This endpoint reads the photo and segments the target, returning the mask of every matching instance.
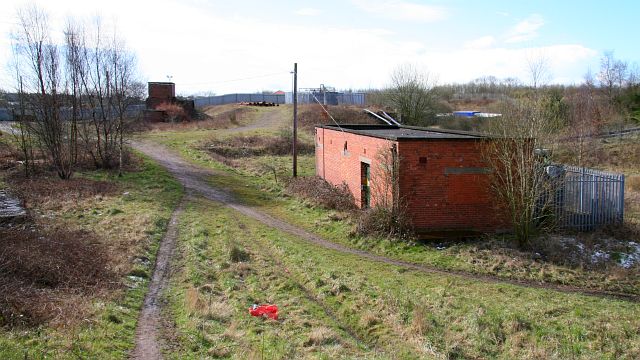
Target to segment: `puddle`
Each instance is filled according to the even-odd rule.
[[[0,220],[12,219],[22,217],[26,215],[26,211],[22,206],[20,200],[11,196],[4,190],[0,190]]]

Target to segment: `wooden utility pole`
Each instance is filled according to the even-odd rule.
[[[293,177],[297,177],[297,63],[294,63],[294,69],[293,74],[294,78],[293,93],[293,142],[292,146],[293,164],[293,174],[292,172]]]

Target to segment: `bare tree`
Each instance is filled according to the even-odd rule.
[[[435,112],[436,98],[434,88],[436,81],[429,73],[425,73],[418,71],[416,67],[410,64],[406,64],[396,68],[391,75],[391,85],[386,91],[386,96],[390,104],[400,115],[400,120],[403,124],[412,125],[428,125]]]
[[[136,64],[136,59],[134,53],[128,50],[122,40],[114,33],[113,44],[109,59],[112,70],[112,105],[115,109],[118,122],[117,133],[119,137],[118,151],[119,155],[118,165],[119,175],[122,175],[123,154],[124,148],[125,121],[127,110],[135,101],[143,96],[144,92],[144,85],[137,79]]]
[[[33,6],[18,10],[18,27],[14,36],[14,52],[16,56],[16,78],[21,85],[21,97],[23,106],[23,120],[32,115],[34,121],[22,124],[21,129],[26,130],[23,145],[30,136],[34,138],[28,144],[37,144],[48,156],[60,177],[66,179],[72,175],[79,158],[79,150],[82,150],[82,156],[91,158],[97,168],[122,168],[125,123],[128,107],[142,95],[142,85],[137,79],[135,57],[115,31],[108,35],[102,28],[100,20],[96,20],[92,28],[87,29],[82,23],[69,19],[64,30],[64,45],[57,45],[51,40],[47,14]]]
[[[503,109],[503,116],[492,122],[489,132],[494,136],[487,141],[483,149],[485,159],[492,168],[492,190],[502,211],[508,216],[515,236],[521,248],[527,246],[538,229],[546,211],[551,205],[551,197],[544,197],[550,190],[551,182],[547,181],[544,165],[540,156],[536,150],[554,143],[551,138],[554,128],[545,116],[542,106],[535,97],[514,101]]]
[[[539,87],[544,86],[551,80],[551,74],[549,62],[548,58],[542,54],[536,55],[531,55],[527,57],[527,70],[531,81],[531,85],[534,89],[538,89]]]
[[[600,70],[597,75],[597,78],[601,86],[605,91],[610,104],[613,105],[615,101],[615,97],[619,95],[620,91],[624,86],[627,80],[628,70],[628,64],[623,61],[615,59],[613,51],[606,51],[600,60]]]
[[[17,18],[18,22],[18,27],[14,35],[14,49],[17,57],[16,66],[17,80],[24,85],[25,90],[22,94],[27,106],[33,113],[35,120],[30,128],[42,148],[48,156],[59,177],[66,179],[70,178],[74,171],[75,165],[73,154],[75,147],[74,137],[70,133],[70,128],[61,115],[61,110],[64,100],[62,78],[62,68],[59,49],[51,40],[47,14],[33,5],[19,10]]]
[[[86,152],[92,159],[97,168],[112,168],[117,165],[120,172],[122,168],[125,119],[128,108],[142,95],[141,84],[137,79],[135,56],[126,47],[123,40],[118,37],[115,30],[111,36],[105,36],[100,20],[96,19],[90,32],[77,23],[69,22],[65,31],[67,47],[67,62],[69,67],[70,83],[72,84],[74,109],[73,114],[82,118],[79,134]]]
[[[591,150],[594,137],[599,132],[603,122],[603,110],[599,100],[597,88],[594,83],[593,75],[589,71],[585,76],[585,80],[584,84],[571,92],[567,97],[569,105],[569,125],[565,130],[567,140],[573,145],[571,148],[574,164],[578,166],[584,166],[587,157]]]

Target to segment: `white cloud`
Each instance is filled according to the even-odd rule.
[[[515,43],[522,42],[533,39],[538,36],[538,31],[545,23],[543,18],[538,14],[532,14],[527,18],[518,23],[508,32],[506,37],[505,42],[510,43]]]
[[[467,47],[435,51],[426,41],[408,38],[384,28],[353,27],[349,24],[331,27],[309,24],[295,25],[273,20],[256,13],[231,16],[210,5],[204,9],[195,2],[156,0],[152,2],[131,2],[130,12],[119,12],[130,0],[113,0],[101,5],[100,11],[107,22],[117,16],[118,30],[126,39],[128,45],[137,52],[140,68],[148,81],[161,81],[172,75],[179,93],[186,94],[197,92],[212,91],[219,94],[267,89],[290,90],[291,84],[290,71],[295,61],[299,64],[299,87],[316,87],[322,84],[343,88],[356,88],[381,87],[388,83],[390,73],[398,64],[409,63],[423,66],[442,82],[465,82],[484,75],[526,78],[527,49],[495,48],[496,38],[484,36],[469,42]],[[588,65],[586,61],[597,59],[598,53],[581,45],[551,45],[542,48],[558,81],[572,79],[579,81]],[[75,0],[62,7],[52,2],[41,0],[39,4],[45,7],[62,23],[66,15],[90,16],[96,12],[96,5],[82,0]],[[4,64],[11,53],[6,44],[0,51],[0,64]],[[148,21],[140,21],[140,14],[149,11]],[[11,17],[0,14],[0,20],[11,21]],[[9,73],[7,79],[13,79],[13,74]],[[266,40],[265,34],[270,34],[271,38]]]
[[[496,40],[493,36],[482,36],[482,37],[469,41],[464,44],[464,47],[470,49],[476,49],[487,48],[495,44]]]
[[[412,2],[400,0],[352,0],[352,3],[362,10],[387,18],[395,20],[422,22],[433,22],[445,19],[447,16],[447,12],[444,7],[420,4]]]
[[[517,49],[501,48],[473,49],[464,49],[452,52],[442,52],[425,54],[423,58],[413,60],[425,64],[434,72],[438,72],[443,82],[466,82],[481,76],[493,75],[499,78],[516,77],[524,81],[528,81],[529,76],[526,64],[532,53],[544,54],[549,63],[550,71],[554,74],[558,74],[557,78],[551,79],[552,83],[560,82],[565,83],[580,82],[584,71],[583,65],[598,57],[598,52],[579,44],[560,44],[533,48],[521,48]]]
[[[316,16],[321,14],[322,12],[322,10],[315,8],[310,8],[306,7],[308,8],[302,8],[295,11],[293,12],[297,15],[304,16]]]

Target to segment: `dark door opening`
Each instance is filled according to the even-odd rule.
[[[361,161],[361,208],[370,208],[370,165]]]

